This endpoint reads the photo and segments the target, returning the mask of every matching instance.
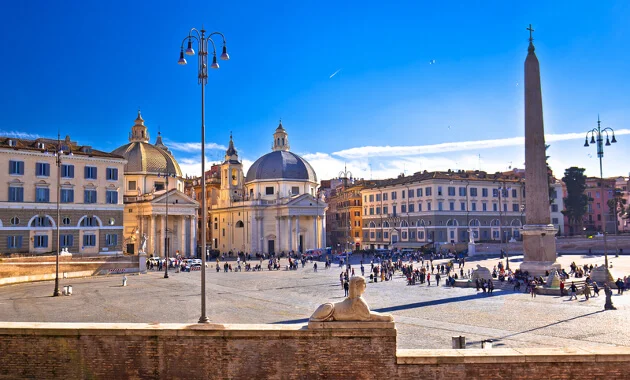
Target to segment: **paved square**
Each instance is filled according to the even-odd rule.
[[[482,339],[494,339],[495,346],[520,347],[606,345],[630,345],[628,324],[630,320],[630,296],[612,296],[618,311],[603,311],[604,295],[585,301],[581,295],[578,301],[568,301],[568,297],[542,296],[532,299],[528,294],[498,291],[490,297],[468,288],[450,288],[421,285],[407,286],[404,278],[397,274],[392,282],[369,283],[364,296],[373,310],[394,313],[399,335],[399,348],[451,348],[451,336],[465,335],[468,345],[479,347]],[[196,323],[200,314],[200,272],[176,273],[171,270],[169,279],[164,279],[161,272],[150,272],[145,275],[129,276],[129,286],[121,287],[122,276],[62,280],[61,285],[73,285],[74,294],[69,297],[52,298],[53,282],[33,283],[0,287],[0,321],[132,322],[169,322]],[[326,271],[319,262],[319,271],[315,273],[310,263],[296,271],[217,273],[211,267],[207,271],[207,293],[208,315],[212,322],[227,323],[304,323],[320,303],[344,299],[339,280],[340,268],[336,265]],[[604,262],[601,256],[575,256],[562,256],[563,267],[574,260],[579,264]],[[618,276],[627,271],[630,258],[611,259],[615,264],[614,275]],[[498,258],[468,262],[466,267],[497,264]],[[516,266],[520,259],[517,255],[512,261]],[[359,273],[358,256],[354,268]]]

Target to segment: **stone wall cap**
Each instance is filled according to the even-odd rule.
[[[395,329],[395,322],[381,322],[359,321],[341,321],[321,322],[317,322],[310,321],[308,324],[308,329]]]

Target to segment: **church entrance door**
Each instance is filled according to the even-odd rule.
[[[273,240],[268,240],[268,253],[274,253],[275,251],[275,241]]]

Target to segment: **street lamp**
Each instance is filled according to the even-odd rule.
[[[68,149],[68,153],[64,152],[60,140],[60,135],[58,132],[58,137],[57,144],[54,151],[55,161],[57,168],[57,184],[56,189],[57,193],[56,202],[56,211],[57,215],[56,218],[57,248],[55,264],[55,286],[53,296],[56,297],[60,295],[59,286],[59,257],[61,248],[60,233],[60,225],[61,221],[60,214],[60,192],[61,188],[60,184],[61,174],[61,156],[64,154],[73,155],[69,146]]]
[[[180,54],[178,64],[185,65],[188,63],[184,57],[184,42],[187,42],[186,55],[193,56],[195,52],[192,46],[193,40],[197,42],[198,50],[198,82],[201,86],[201,174],[202,200],[201,204],[202,212],[202,229],[201,233],[202,237],[201,249],[202,253],[201,294],[201,315],[199,319],[199,323],[209,323],[209,319],[206,314],[206,288],[205,281],[206,249],[206,236],[207,220],[206,197],[205,160],[205,85],[207,84],[208,72],[208,43],[212,45],[213,58],[210,66],[213,70],[219,68],[216,58],[216,46],[211,36],[217,35],[221,37],[223,42],[222,54],[220,56],[221,60],[229,60],[229,56],[227,52],[225,38],[223,34],[219,32],[213,32],[205,36],[206,31],[202,27],[201,31],[195,28],[190,29],[188,36],[183,39],[180,50]]]
[[[158,177],[165,177],[166,199],[166,205],[165,228],[164,245],[165,265],[165,269],[164,278],[169,278],[168,270],[169,264],[169,255],[168,232],[168,208],[169,200],[168,202],[169,194],[169,189],[168,187],[169,177],[176,177],[176,173],[171,173],[167,171],[163,172],[159,172]]]
[[[603,134],[606,134],[606,141],[605,145],[609,146],[613,143],[617,142],[613,129],[609,127],[602,129],[600,124],[599,115],[598,116],[597,127],[587,132],[586,135],[584,147],[589,147],[589,134],[590,136],[590,144],[597,144],[597,154],[599,159],[600,173],[600,177],[601,199],[604,200],[604,185],[603,176],[602,161],[604,154]],[[606,227],[606,221],[604,217],[603,239],[604,243],[604,252],[606,270],[608,274],[609,268],[607,250]],[[609,140],[609,131],[613,138]]]

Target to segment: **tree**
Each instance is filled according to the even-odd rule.
[[[555,177],[553,176],[553,172],[548,162],[549,157],[547,154],[546,158],[546,162],[547,174],[549,186],[548,192],[549,196],[549,203],[551,204],[553,203],[555,198],[556,198],[556,194],[554,185],[555,183]],[[550,146],[551,145],[547,144],[545,146],[545,151],[547,151]]]
[[[609,199],[607,203],[610,211],[610,214],[614,216],[615,225],[618,226],[618,216],[620,213],[623,219],[627,210],[625,206],[627,202],[623,195],[622,191],[619,189],[615,189],[613,198]],[[617,234],[619,229],[615,228]]]
[[[586,177],[584,174],[585,169],[583,168],[571,167],[565,170],[564,176],[562,179],[566,186],[567,190],[567,197],[563,198],[564,202],[565,210],[562,211],[564,215],[568,217],[569,225],[574,227],[573,233],[577,232],[576,228],[581,228],[582,224],[582,217],[586,214],[589,197],[585,194],[586,184]]]

